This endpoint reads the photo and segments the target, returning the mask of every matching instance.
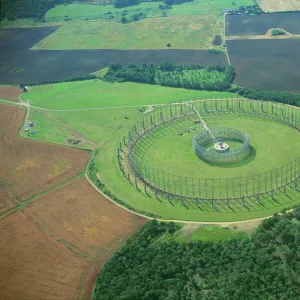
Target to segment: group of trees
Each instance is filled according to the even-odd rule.
[[[291,105],[300,107],[300,95],[291,93],[274,91],[266,91],[258,89],[237,87],[235,88],[229,90],[229,91],[238,93],[240,95],[248,99],[261,100],[273,101]]]
[[[97,79],[97,76],[94,74],[88,74],[86,75],[79,76],[68,78],[67,78],[59,80],[50,80],[46,81],[34,82],[21,83],[20,86],[22,88],[25,86],[34,86],[48,84],[52,84],[64,82],[81,81],[88,80]]]
[[[139,0],[115,0],[114,2],[114,6],[117,8],[121,8],[131,6],[140,4],[141,1]],[[194,0],[163,0],[165,6],[159,5],[160,8],[164,7],[164,8],[166,7],[170,9],[171,7],[171,5],[176,5],[181,4],[187,2],[191,2]],[[156,2],[161,0],[152,0],[149,2]]]
[[[273,36],[277,36],[284,35],[287,33],[283,30],[279,29],[275,29],[273,31],[272,29],[271,35]]]
[[[169,6],[173,5],[177,5],[188,2],[192,2],[194,0],[163,0],[164,4]]]
[[[209,90],[224,91],[230,89],[232,81],[234,80],[235,74],[234,69],[230,66],[203,67],[198,65],[193,65],[175,66],[167,62],[156,66],[152,64],[135,65],[131,64],[126,67],[122,67],[119,63],[113,63],[109,65],[109,69],[104,78],[109,81],[128,81],[140,83],[154,84],[164,86],[201,90]]]
[[[114,6],[117,8],[121,8],[131,6],[138,5],[140,2],[140,0],[115,0],[114,2]]]
[[[3,19],[14,20],[18,18],[34,18],[39,20],[43,20],[46,12],[57,4],[72,3],[72,0],[0,0],[1,5],[0,9],[1,15],[1,20]]]
[[[93,300],[111,300],[115,299],[126,300],[180,300],[185,299],[189,300],[204,299],[225,300],[229,299],[236,300],[271,299],[294,300],[300,299],[300,261],[299,257],[300,237],[300,209],[298,206],[294,211],[280,215],[276,214],[272,218],[264,220],[251,238],[237,239],[219,242],[200,242],[179,243],[173,240],[169,241],[159,242],[158,238],[165,234],[172,234],[179,227],[173,223],[160,223],[154,220],[145,225],[137,234],[128,241],[118,253],[106,264],[98,275],[94,291]]]

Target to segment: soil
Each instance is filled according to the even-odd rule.
[[[236,72],[235,84],[247,88],[255,88],[264,90],[296,93],[300,93],[299,78],[299,66],[300,60],[297,49],[300,47],[300,39],[289,39],[285,38],[281,39],[275,39],[272,38],[268,39],[226,40],[227,48],[232,66],[235,68]]]
[[[291,13],[256,15],[252,16],[248,15],[226,15],[225,22],[226,33],[226,37],[233,36],[260,35],[265,35],[269,29],[274,28],[280,28],[294,35],[300,34],[300,12],[293,12]]]
[[[123,65],[127,65],[130,63],[138,64],[149,63],[158,64],[167,61],[178,64],[198,64],[204,66],[227,65],[226,53],[214,54],[204,50],[174,49],[150,50],[110,50],[106,49],[92,50],[24,50],[9,52],[0,49],[0,84],[18,84],[22,83],[29,86],[33,82],[42,82],[54,80],[64,80],[68,78],[90,74],[106,67],[112,62],[117,62]],[[11,71],[15,68],[20,68],[24,72],[15,73]]]
[[[43,229],[50,235],[70,250],[70,253],[77,254],[90,264],[89,270],[83,274],[81,281],[82,294],[86,299],[90,299],[96,277],[97,274],[105,262],[107,262],[114,252],[118,250],[125,242],[130,237],[142,226],[149,220],[133,214],[117,206],[105,198],[92,187],[86,179],[82,177],[73,182],[50,193],[31,203],[27,206],[26,210]]]
[[[24,116],[24,110],[20,108],[0,104],[0,157],[5,159],[0,159],[0,193],[6,193],[5,201],[1,201],[0,213],[23,201],[52,187],[80,173],[84,168],[90,156],[88,152],[75,149],[22,139],[17,136],[18,130],[22,124]]]
[[[0,268],[1,272],[0,281],[0,299],[10,300],[27,299],[33,300],[37,299],[62,299],[66,300],[83,299],[84,295],[81,289],[80,284],[83,273],[87,272],[89,265],[84,259],[72,252],[62,244],[51,237],[34,219],[30,214],[26,212],[18,211],[2,219],[0,225],[1,236],[0,241]]]
[[[22,89],[18,87],[4,86],[0,86],[0,99],[10,100],[14,101],[18,101],[18,98],[21,93],[23,93],[23,91]]]
[[[62,241],[71,247],[73,251],[93,261],[96,260],[100,262],[113,250],[117,248],[142,225],[146,223],[145,219],[128,212],[120,208],[113,203],[102,196],[91,186],[84,177],[69,184],[65,188],[60,188],[42,197],[37,201],[33,202],[28,206],[29,210],[41,224],[49,230],[57,239]]]

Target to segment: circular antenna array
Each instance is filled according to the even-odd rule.
[[[226,164],[235,162],[243,160],[247,158],[251,153],[251,148],[249,140],[248,135],[239,129],[226,127],[216,127],[199,133],[194,137],[192,143],[195,154],[201,159],[209,163],[216,164]],[[234,145],[234,148],[232,145],[230,148],[231,141]]]

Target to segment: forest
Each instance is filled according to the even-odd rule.
[[[57,4],[72,3],[72,0],[12,0],[0,0],[1,5],[0,10],[1,14],[0,16],[0,20],[6,19],[10,20],[14,20],[18,18],[33,18],[41,21],[44,20],[44,16],[47,11],[52,8]]]
[[[235,76],[234,69],[230,66],[224,66],[204,67],[197,65],[191,65],[175,66],[168,62],[166,62],[156,66],[152,64],[135,65],[133,64],[124,67],[117,63],[111,63],[105,76],[104,79],[110,81],[128,81],[140,83],[154,84],[164,86],[199,90],[220,91],[226,91],[230,88]]]
[[[160,223],[154,220],[147,224],[123,246],[103,268],[97,278],[93,296],[93,300],[110,300],[114,299],[125,300],[172,300],[194,300],[198,299],[221,300],[247,300],[272,299],[293,300],[300,299],[300,206],[296,206],[291,212],[284,212],[280,215],[276,213],[273,217],[264,220],[250,238],[235,239],[219,242],[199,242],[179,243],[174,241],[156,242],[163,234],[174,234],[179,227],[174,223]]]

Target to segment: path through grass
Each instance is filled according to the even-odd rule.
[[[153,85],[130,83],[110,83],[99,80],[91,80],[89,81],[62,83],[51,85],[47,85],[32,87],[30,91],[22,95],[20,99],[26,99],[31,101],[32,105],[50,109],[79,109],[92,108],[115,107],[120,106],[162,104],[193,99],[214,98],[223,98],[235,95],[227,92],[218,92],[198,91],[164,87]]]

